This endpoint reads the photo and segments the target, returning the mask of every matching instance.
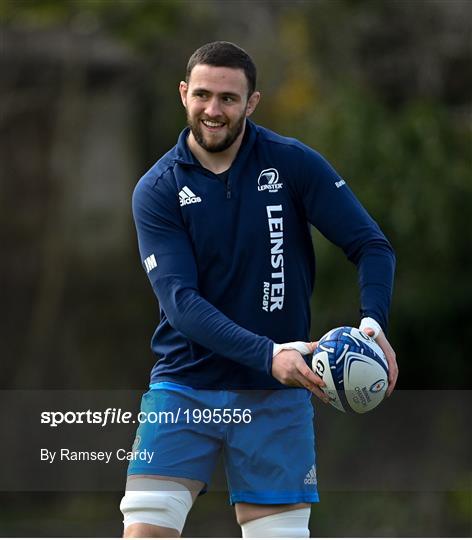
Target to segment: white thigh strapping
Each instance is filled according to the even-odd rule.
[[[121,499],[120,509],[123,514],[125,528],[134,523],[143,523],[175,529],[181,533],[188,513],[192,505],[192,497],[190,491],[180,483],[156,479],[144,478],[128,482],[125,496]]]
[[[244,538],[309,538],[310,533],[308,527],[311,508],[307,507],[279,513],[257,519],[244,523],[241,527]]]

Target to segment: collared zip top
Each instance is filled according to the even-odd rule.
[[[182,132],[176,146],[161,158],[138,182],[133,195],[133,212],[137,230],[141,260],[160,304],[160,321],[150,344],[157,360],[151,374],[151,382],[170,381],[198,388],[219,389],[272,389],[283,387],[271,374],[273,343],[310,340],[310,302],[315,276],[315,260],[310,227],[314,226],[327,238],[342,249],[349,260],[356,265],[359,277],[362,316],[372,317],[386,330],[392,287],[395,259],[391,246],[376,224],[353,194],[347,183],[320,154],[295,139],[285,138],[248,121],[244,137],[225,184],[217,176],[203,168],[191,153],[186,142],[188,128]]]

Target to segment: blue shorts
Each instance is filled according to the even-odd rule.
[[[158,382],[142,397],[141,412],[147,414],[149,421],[140,423],[133,448],[137,455],[149,456],[154,451],[152,459],[136,458],[129,463],[128,475],[145,474],[188,478],[201,481],[208,486],[220,452],[223,454],[231,504],[242,502],[258,504],[286,504],[304,502],[309,503],[318,502],[312,405],[309,392],[303,389],[229,391],[195,389],[169,382]]]

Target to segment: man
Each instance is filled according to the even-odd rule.
[[[375,337],[387,355],[390,371],[388,395],[393,391],[397,376],[396,357],[385,336],[394,272],[394,256],[388,241],[333,168],[316,152],[296,140],[284,138],[247,120],[261,99],[256,87],[256,68],[246,52],[229,42],[214,42],[199,48],[189,60],[185,82],[180,82],[180,94],[189,126],[180,136],[177,145],[165,155],[140,179],[133,196],[133,209],[143,265],[159,300],[161,319],[151,343],[158,360],[151,373],[151,390],[143,397],[142,412],[166,412],[166,422],[140,424],[134,448],[156,452],[151,463],[134,461],[129,466],[127,489],[121,505],[127,537],[178,537],[195,497],[206,489],[219,452],[223,450],[230,495],[244,537],[309,537],[310,504],[317,500],[311,392],[326,402],[322,380],[310,370],[302,355],[312,352],[315,344],[309,343],[310,305],[315,263],[309,225],[313,225],[343,250],[358,269],[361,295],[361,327]]]

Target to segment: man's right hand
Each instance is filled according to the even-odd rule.
[[[306,363],[302,356],[297,350],[284,349],[274,356],[272,364],[272,373],[273,377],[283,384],[292,387],[304,387],[310,391],[325,403],[329,403],[329,399],[320,388],[326,386],[323,380],[312,371]],[[316,342],[306,344],[310,349],[312,353],[318,344]]]

